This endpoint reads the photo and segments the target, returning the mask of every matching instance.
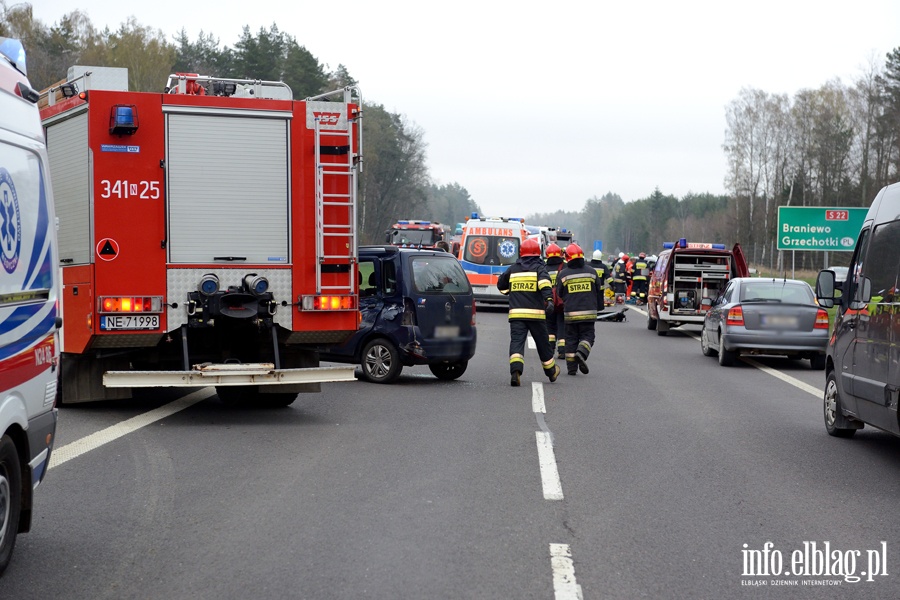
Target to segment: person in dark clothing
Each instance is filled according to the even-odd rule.
[[[628,255],[622,255],[612,268],[613,274],[613,289],[616,295],[616,302],[623,302],[627,292],[628,284],[630,283],[631,277],[627,264],[629,260]]]
[[[553,314],[547,314],[547,325],[551,350],[556,349],[560,360],[565,359],[565,330],[564,313],[560,302],[555,302],[556,307]],[[550,278],[554,299],[558,298],[555,291],[558,272],[565,266],[561,248],[556,243],[552,243],[546,247],[546,265]]]
[[[568,260],[566,267],[557,276],[557,292],[564,302],[564,315],[566,327],[566,367],[569,375],[577,375],[578,371],[586,374],[590,371],[586,362],[595,340],[595,324],[599,308],[603,306],[603,296],[602,289],[598,282],[597,271],[592,267],[585,264],[583,252],[577,244],[570,244],[566,249]]]
[[[499,277],[497,286],[500,293],[509,296],[510,356],[510,384],[515,387],[520,386],[521,375],[524,371],[524,352],[527,335],[531,333],[544,371],[550,382],[555,382],[561,370],[556,364],[549,342],[546,318],[554,309],[550,277],[541,256],[539,243],[534,239],[527,239],[521,243],[519,258]]]
[[[632,269],[632,279],[633,283],[632,288],[631,295],[638,305],[646,304],[649,284],[650,267],[645,253],[641,252],[638,257],[634,262]]]
[[[602,259],[602,252],[599,250],[595,250],[592,255],[592,259],[589,264],[597,272],[598,278],[598,283],[601,289],[601,292],[605,292],[608,281],[611,281],[612,277],[612,270]],[[600,310],[604,309],[605,303],[601,303]]]

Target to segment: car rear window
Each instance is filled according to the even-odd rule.
[[[814,300],[811,290],[806,284],[780,281],[764,281],[748,283],[741,287],[740,302],[757,301],[773,301],[798,304],[813,304]]]
[[[411,259],[414,289],[421,293],[435,292],[452,293],[469,293],[471,289],[466,274],[456,259],[448,255],[446,257],[438,256],[427,256],[415,257]]]

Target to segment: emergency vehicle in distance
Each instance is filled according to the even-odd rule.
[[[449,228],[441,223],[423,220],[409,220],[398,220],[387,232],[385,242],[390,245],[401,247],[410,247],[426,249],[434,249],[437,242],[442,241],[449,241],[447,233]]]
[[[658,335],[665,336],[671,328],[687,324],[702,325],[710,305],[732,278],[750,276],[748,265],[740,245],[736,243],[730,251],[724,244],[700,242],[688,242],[684,237],[677,242],[666,242],[650,275],[647,309],[648,317],[647,329],[656,331]]]
[[[567,246],[575,241],[574,232],[566,228],[559,228],[555,230],[556,239],[555,243],[564,251]]]
[[[473,288],[475,300],[486,303],[508,303],[508,297],[499,293],[497,286],[498,277],[519,258],[519,246],[529,235],[521,218],[480,217],[474,212],[471,218],[465,223],[458,258]]]
[[[133,387],[214,387],[225,404],[256,399],[267,405],[290,405],[298,392],[318,392],[320,382],[353,380],[353,367],[319,367],[316,345],[342,342],[358,329],[358,303],[356,207],[358,173],[362,164],[360,140],[361,99],[356,86],[297,101],[285,83],[172,74],[163,93],[128,92],[126,69],[72,67],[65,83],[48,89],[42,115],[56,195],[63,280],[62,403],[128,398]]]
[[[55,439],[57,420],[56,398],[59,349],[58,338],[59,318],[57,310],[60,283],[57,265],[57,242],[47,155],[36,104],[39,94],[31,88],[26,73],[25,52],[20,41],[0,37],[0,266],[0,437],[0,576],[10,563],[18,534],[28,532],[32,526],[35,491],[46,475]]]

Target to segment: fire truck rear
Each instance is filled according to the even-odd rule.
[[[440,223],[431,221],[408,219],[397,221],[388,231],[386,237],[386,243],[394,246],[433,249],[439,241],[447,241],[447,227]]]
[[[63,285],[62,377],[60,401],[69,403],[130,397],[132,387],[214,386],[225,403],[260,398],[265,404],[288,405],[299,392],[318,391],[320,382],[353,380],[352,367],[320,367],[314,345],[340,343],[358,328],[356,200],[357,178],[362,165],[360,132],[361,100],[355,86],[296,102],[285,83],[172,74],[164,93],[128,92],[125,69],[71,68],[67,82],[47,90],[42,116],[56,193]]]

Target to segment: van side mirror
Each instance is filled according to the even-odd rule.
[[[816,286],[815,290],[818,303],[822,308],[832,308],[834,305],[834,295],[835,273],[830,270],[823,270],[819,272],[816,281]]]

